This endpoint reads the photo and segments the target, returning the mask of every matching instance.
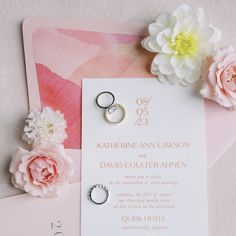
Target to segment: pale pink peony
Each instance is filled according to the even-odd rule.
[[[73,162],[70,157],[66,156],[63,145],[44,145],[35,146],[32,151],[28,151],[19,147],[12,155],[12,161],[10,167],[10,171],[12,174],[12,184],[16,187],[34,196],[45,197],[50,197],[57,196],[64,185],[68,183],[69,178],[72,176],[74,171]]]
[[[234,49],[230,47],[225,47],[227,48],[219,49],[211,59],[209,69],[207,73],[203,73],[203,77],[204,83],[202,88],[200,92],[203,97],[212,100],[216,102],[222,106],[227,108],[230,110],[236,110],[236,53]]]

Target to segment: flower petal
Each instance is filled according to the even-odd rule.
[[[161,51],[164,53],[169,54],[173,54],[174,52],[170,47],[169,43],[167,43],[162,47]]]
[[[217,66],[217,62],[213,62],[210,66],[209,68],[208,79],[211,85],[214,86],[216,85],[216,76]]]
[[[148,27],[148,30],[150,34],[152,37],[156,37],[156,35],[162,31],[163,31],[164,27],[159,25],[155,23],[151,23]]]
[[[200,79],[201,73],[201,69],[199,68],[192,70],[190,74],[185,78],[186,81],[191,84],[196,82]]]
[[[173,55],[170,60],[171,65],[174,67],[179,67],[183,65],[184,63],[184,62],[183,58],[177,55]]]
[[[153,59],[151,66],[150,65],[150,69],[152,74],[154,75],[158,75],[160,71],[159,72],[159,67],[155,62]]]
[[[147,50],[151,52],[160,52],[161,50],[160,46],[158,44],[155,39],[150,36],[146,38],[144,38],[141,42],[142,46]]]
[[[201,26],[206,25],[206,24],[209,25],[209,21],[205,14],[203,9],[200,7],[198,7],[194,9],[194,14],[197,18],[197,19]]]
[[[173,15],[177,17],[178,20],[180,20],[187,16],[188,16],[188,15],[191,11],[192,10],[190,6],[186,4],[184,4],[180,6],[174,11]]]
[[[175,73],[172,74],[167,76],[167,78],[170,84],[176,84],[180,82],[182,80],[178,77],[177,77]]]
[[[175,68],[175,72],[178,77],[183,79],[187,77],[188,77],[191,72],[191,69],[185,65],[182,66],[177,68]]]
[[[17,171],[15,175],[12,175],[11,182],[15,187],[21,190],[24,190],[24,186],[26,183],[23,178],[22,173],[18,172]]]
[[[22,156],[28,155],[30,152],[26,150],[19,147],[18,147],[16,151],[14,152],[13,152],[12,156],[12,160],[10,166],[9,171],[14,174],[18,169],[19,165],[21,161]]]
[[[174,71],[174,69],[172,65],[168,63],[169,64],[160,65],[159,68],[160,72],[165,75],[171,75]]]
[[[161,74],[158,75],[158,80],[162,83],[166,83],[168,81],[166,76],[165,76]]]
[[[201,62],[199,58],[195,57],[189,57],[185,59],[185,64],[191,69],[199,68],[201,66]]]
[[[42,151],[46,153],[48,152],[52,153],[56,153],[61,155],[65,155],[65,150],[63,145],[59,144],[54,144],[46,143],[42,143],[44,144],[40,144],[34,147],[34,151],[37,152],[42,152]]]
[[[160,53],[156,56],[155,57],[153,61],[154,64],[159,65],[163,65],[169,63],[170,59],[170,55],[165,54],[161,53]]]
[[[215,43],[219,41],[220,41],[222,34],[220,30],[216,28],[212,27],[213,31],[210,39],[208,40],[211,42]]]
[[[214,88],[207,82],[205,82],[202,87],[200,91],[200,93],[203,97],[211,100],[215,100],[215,96],[214,91],[212,88]]]
[[[157,35],[156,39],[159,46],[161,47],[167,43],[168,43],[171,32],[171,29],[169,28],[167,28],[165,29]]]
[[[206,26],[204,30],[202,30],[202,32],[204,35],[205,40],[210,41],[208,42],[214,43],[218,42],[221,38],[221,31],[219,29],[212,27],[210,27],[206,28]]]
[[[230,101],[228,100],[227,96],[222,93],[221,89],[217,86],[216,85],[215,90],[216,98],[215,96],[216,102],[217,102],[221,105],[227,108],[233,107],[232,106],[232,105]]]

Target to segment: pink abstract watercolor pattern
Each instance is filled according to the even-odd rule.
[[[109,77],[127,77],[153,77],[148,71],[149,64],[153,55],[147,52],[140,47],[141,36],[132,35],[84,31],[79,30],[57,29],[52,29],[40,28],[35,31],[33,35],[33,48],[36,65],[37,76],[39,88],[40,98],[42,106],[50,106],[63,112],[67,121],[68,125],[67,131],[68,137],[64,144],[66,148],[81,149],[81,78],[98,77],[98,78]]]

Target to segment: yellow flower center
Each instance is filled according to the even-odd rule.
[[[175,51],[177,55],[182,56],[192,56],[196,53],[197,49],[197,41],[195,37],[193,35],[185,33],[180,33],[175,37],[174,41],[171,41],[170,44],[171,49]]]
[[[49,133],[51,134],[55,132],[54,131],[53,127],[54,129],[53,124],[49,123],[47,124],[48,132]]]

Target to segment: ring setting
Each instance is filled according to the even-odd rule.
[[[122,122],[125,118],[126,113],[125,108],[120,104],[116,103],[114,104],[110,107],[106,109],[104,113],[104,117],[107,122],[111,124],[118,124]],[[120,111],[118,116],[113,117],[113,114],[118,112],[119,111]]]
[[[105,185],[101,184],[95,184],[97,185],[93,185],[89,190],[88,194],[89,200],[93,203],[97,205],[101,205],[107,202],[107,201],[109,197],[109,193],[108,189]]]

